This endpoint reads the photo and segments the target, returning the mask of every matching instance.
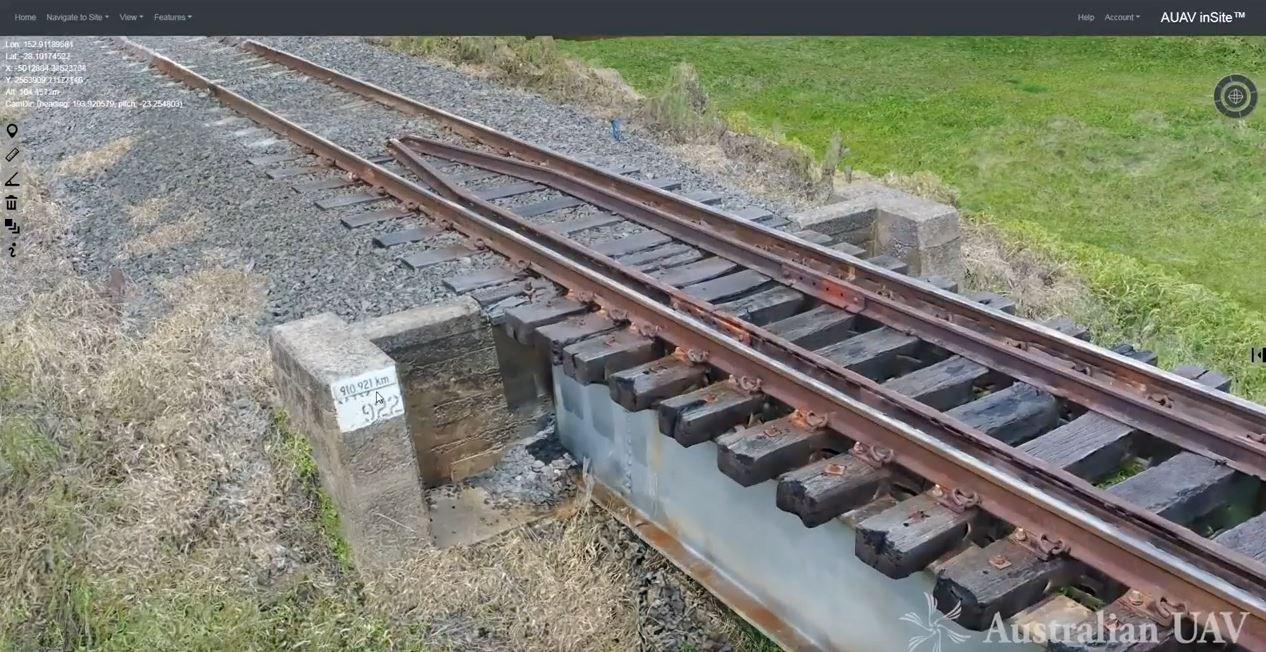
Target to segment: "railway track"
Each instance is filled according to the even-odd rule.
[[[1225,379],[1203,369],[1158,370],[1144,351],[1108,351],[1078,339],[1079,329],[1067,322],[1037,325],[957,294],[948,286],[905,277],[893,261],[870,261],[778,231],[773,215],[716,210],[710,193],[674,194],[671,181],[635,179],[635,170],[582,163],[254,41],[189,41],[177,55],[192,59],[198,72],[133,41],[119,40],[121,48],[309,151],[316,161],[288,155],[255,158],[271,178],[302,192],[335,194],[316,200],[350,227],[408,223],[376,237],[378,245],[412,247],[401,262],[418,269],[482,252],[507,257],[509,264],[450,279],[453,290],[474,295],[518,342],[546,347],[566,373],[585,383],[608,383],[613,398],[629,410],[656,409],[662,432],[686,446],[716,441],[719,470],[743,485],[778,480],[778,505],[812,527],[844,514],[856,524],[858,557],[893,578],[935,565],[938,603],[945,610],[960,604],[959,622],[972,629],[988,627],[995,613],[1008,618],[1066,586],[1098,599],[1111,623],[1167,621],[1174,612],[1247,614],[1239,644],[1266,650],[1266,516],[1260,514],[1260,481],[1266,472],[1266,410],[1222,391]],[[339,142],[316,134],[332,101],[382,125],[378,140]],[[1147,467],[1106,488],[1094,485],[1142,460]],[[285,76],[290,82],[266,93],[259,81]],[[604,241],[611,225],[638,226]]]

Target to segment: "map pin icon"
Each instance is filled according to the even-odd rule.
[[[12,138],[16,136],[18,131],[18,126],[14,123],[9,123],[6,128],[6,130],[10,137]]]

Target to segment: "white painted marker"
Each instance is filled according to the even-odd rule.
[[[338,380],[330,385],[331,392],[335,402],[337,419],[341,432],[352,432],[404,414],[404,407],[395,367],[391,366],[382,369]]]

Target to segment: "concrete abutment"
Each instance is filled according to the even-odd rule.
[[[550,405],[540,398],[542,381],[534,374],[535,350],[502,340],[474,300],[466,297],[351,324],[332,314],[322,314],[274,327],[269,341],[280,400],[294,427],[310,439],[323,487],[338,507],[345,535],[361,562],[388,562],[432,543],[425,489],[463,480],[496,464],[508,444],[535,433]]]
[[[873,183],[858,183],[839,188],[831,203],[792,214],[788,217],[798,228],[811,230],[826,235],[832,243],[844,243],[860,248],[862,257],[877,256],[890,256],[906,264],[910,275],[923,277],[938,276],[961,281],[964,271],[961,253],[961,234],[960,215],[954,207]]]

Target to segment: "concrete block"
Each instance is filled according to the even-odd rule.
[[[867,253],[865,249],[850,242],[844,241],[833,245],[830,247],[845,254],[857,257],[865,257]]]
[[[949,292],[957,292],[959,287],[958,281],[937,275],[923,277],[922,280],[939,289]]]
[[[863,197],[834,203],[801,211],[788,216],[792,223],[798,226],[797,230],[810,229],[831,236],[860,231],[868,231],[876,220],[877,212],[877,203],[873,197]]]
[[[883,268],[899,273],[904,274],[908,273],[908,266],[905,261],[890,255],[885,254],[866,259],[869,262]]]
[[[961,235],[958,211],[948,205],[908,195],[885,197],[879,203],[877,236],[910,243],[921,248],[939,246],[958,239]]]
[[[531,410],[548,401],[551,381],[550,356],[543,348],[521,344],[494,323],[493,334],[497,356],[499,361],[508,404],[514,410]]]
[[[355,326],[356,331],[382,348],[399,366],[407,413],[407,423],[417,455],[416,468],[425,487],[438,486],[459,479],[452,474],[455,460],[468,460],[456,468],[460,477],[473,473],[480,464],[498,459],[500,454],[484,452],[498,450],[509,439],[535,433],[536,420],[549,405],[534,388],[544,381],[534,377],[538,353],[535,348],[519,345],[507,350],[500,329],[493,327],[475,299],[465,296],[448,302],[426,306],[369,320]]]
[[[800,212],[790,216],[799,229],[810,228],[830,235],[833,242],[851,244],[861,248],[870,256],[890,255],[906,263],[911,274],[924,276],[938,274],[954,280],[961,280],[963,272],[961,257],[959,215],[953,207],[915,196],[872,180],[860,180],[853,183],[835,185],[831,204]]]
[[[481,317],[479,303],[469,296],[464,296],[445,303],[426,306],[390,314],[356,323],[353,327],[358,333],[386,351],[400,350],[410,346],[433,342],[442,338],[475,329]]]
[[[372,565],[395,562],[408,556],[417,548],[430,545],[429,518],[416,467],[416,453],[405,419],[405,405],[394,360],[336,315],[322,314],[275,327],[270,334],[270,346],[279,394],[293,426],[311,439],[321,482],[339,510],[344,535],[352,547],[359,563]]]
[[[422,366],[406,369],[401,364],[404,384],[408,389],[427,389],[430,393],[430,402],[436,405],[488,392],[501,387],[501,377],[495,348],[488,348],[471,350],[463,356],[448,359]]]
[[[421,456],[426,457],[433,454],[434,450],[451,442],[474,438],[489,438],[489,433],[509,430],[522,429],[522,435],[526,436],[536,432],[529,427],[536,422],[528,419],[518,412],[502,409],[491,409],[466,419],[435,426],[433,419],[410,420],[410,425],[421,424],[420,428],[415,429],[415,443]],[[424,477],[433,477],[427,473]]]
[[[431,451],[426,461],[432,472],[449,481],[456,482],[472,474],[490,466],[498,460],[505,445],[519,438],[520,434],[516,428],[510,428],[482,432],[470,438],[439,445]],[[488,464],[481,468],[471,459],[490,452],[493,457],[484,459]]]
[[[833,240],[831,236],[813,229],[804,229],[791,234],[806,241],[825,246],[830,245]]]
[[[467,295],[454,300],[391,314],[357,323],[353,327],[359,334],[368,339],[402,365],[421,366],[453,358],[455,353],[493,346],[492,335],[477,301]]]
[[[913,196],[902,194],[880,198],[875,225],[874,251],[876,255],[890,255],[908,263],[911,275],[940,275],[955,279],[962,278],[962,266],[960,243],[961,231],[959,214],[953,207]]]
[[[873,248],[874,232],[873,226],[851,231],[838,233],[833,236],[837,241],[851,244],[861,248],[868,252]]]
[[[450,475],[454,482],[458,482],[489,469],[500,461],[505,451],[505,447],[494,447],[455,461],[450,464]]]
[[[962,280],[964,273],[964,268],[961,249],[961,238],[942,245],[925,249],[920,252],[920,267],[926,273],[930,270],[933,275],[938,275],[957,280]]]
[[[483,391],[483,392],[436,404],[433,414],[435,426],[444,426],[460,423],[467,420],[474,419],[486,418],[493,407],[499,408],[504,407],[504,391],[499,385]]]

